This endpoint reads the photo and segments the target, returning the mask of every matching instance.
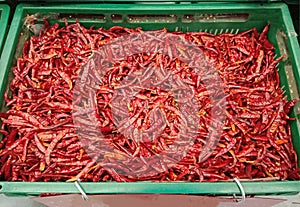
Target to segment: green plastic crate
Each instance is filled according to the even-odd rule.
[[[9,6],[4,4],[0,4],[0,26],[1,24],[0,31],[0,58],[1,56],[1,55],[4,43],[6,33],[8,29],[8,22],[10,10],[10,8]]]
[[[197,3],[193,4],[174,4],[170,5],[164,4],[160,5],[148,4],[70,4],[56,4],[46,5],[20,4],[16,9],[4,50],[5,55],[0,64],[0,98],[7,87],[8,78],[11,68],[20,54],[21,48],[16,48],[23,44],[25,35],[21,35],[24,18],[28,14],[32,15],[37,13],[48,17],[51,23],[58,22],[62,25],[64,24],[63,17],[67,17],[70,22],[75,22],[76,15],[85,27],[92,26],[109,28],[115,25],[119,25],[132,28],[141,27],[145,30],[153,30],[165,28],[172,32],[178,29],[182,31],[207,31],[212,32],[229,31],[233,32],[245,30],[256,27],[260,32],[267,23],[271,24],[269,38],[277,49],[276,54],[281,55],[285,53],[286,57],[279,67],[279,71],[281,78],[281,85],[286,87],[288,99],[299,97],[300,85],[299,69],[300,65],[300,50],[287,6],[282,3],[259,4],[233,3]],[[145,194],[151,193],[170,194],[191,194],[224,195],[240,194],[239,187],[233,182],[200,183],[196,182],[171,182],[167,183],[147,182],[124,183],[112,182],[99,182],[97,183],[80,183],[86,193],[95,194],[112,194],[116,193]],[[42,193],[78,193],[74,183],[54,182],[8,182],[0,181],[0,193],[10,194],[35,195]],[[300,191],[300,181],[274,181],[270,182],[241,182],[247,194],[263,195],[274,194],[294,194]],[[299,102],[292,113],[298,120],[291,123],[293,142],[300,161],[300,109]],[[194,22],[190,20],[192,15],[212,15],[217,17],[214,21],[200,20]],[[130,20],[132,15],[147,15],[149,19],[138,23]],[[229,17],[217,19],[219,14],[225,14]],[[119,18],[114,19],[115,15]]]

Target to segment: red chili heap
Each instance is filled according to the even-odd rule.
[[[279,84],[280,80],[276,65],[283,57],[274,59],[274,47],[268,42],[266,34],[270,26],[268,24],[260,35],[255,28],[238,34],[222,34],[216,35],[200,32],[178,33],[199,47],[204,53],[208,61],[215,66],[224,85],[227,103],[225,110],[226,118],[220,140],[208,159],[199,162],[199,155],[205,144],[205,140],[194,142],[184,158],[170,167],[164,165],[159,162],[148,164],[144,170],[153,176],[129,177],[124,173],[118,173],[121,167],[126,173],[126,164],[119,166],[109,162],[110,157],[119,156],[123,163],[135,157],[150,157],[169,148],[174,141],[171,136],[179,132],[177,124],[182,120],[175,101],[164,90],[144,90],[136,96],[128,106],[127,116],[136,118],[130,124],[143,130],[154,131],[159,129],[148,127],[151,121],[157,122],[164,118],[168,122],[164,136],[158,137],[152,142],[139,143],[120,135],[119,129],[114,125],[110,101],[120,81],[129,74],[130,69],[139,65],[157,66],[166,62],[166,69],[177,71],[180,77],[195,89],[195,96],[199,102],[202,134],[208,134],[208,127],[202,123],[209,123],[210,116],[211,106],[208,93],[200,89],[199,80],[192,75],[190,69],[177,59],[171,59],[165,55],[149,53],[124,58],[121,62],[116,63],[106,75],[96,97],[99,111],[99,118],[105,135],[110,137],[109,141],[118,153],[105,155],[103,159],[107,159],[109,164],[104,167],[95,162],[85,151],[78,137],[73,123],[72,108],[73,95],[72,91],[80,69],[89,59],[95,50],[115,38],[142,30],[117,27],[113,27],[108,30],[91,28],[87,29],[77,23],[60,28],[58,24],[51,26],[45,20],[45,30],[38,36],[33,36],[24,45],[23,53],[13,70],[14,77],[5,96],[7,111],[0,114],[2,121],[1,131],[3,138],[0,144],[0,173],[1,179],[12,181],[71,181],[79,178],[83,181],[133,181],[144,180],[167,181],[215,181],[231,179],[237,177],[241,179],[300,179],[297,164],[297,156],[292,146],[291,133],[288,121],[293,119],[287,115],[296,101],[287,101]],[[146,99],[148,109],[156,110],[154,105],[159,105],[162,111],[157,117],[150,117],[145,108]]]

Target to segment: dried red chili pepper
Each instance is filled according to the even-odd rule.
[[[0,132],[4,135],[0,145],[0,175],[4,180],[45,181],[62,181],[80,179],[86,181],[136,181],[140,180],[173,181],[183,180],[190,181],[210,181],[227,180],[235,177],[252,179],[257,178],[278,177],[282,179],[299,179],[296,153],[292,148],[290,128],[287,121],[292,119],[288,116],[291,107],[298,101],[294,100],[288,102],[282,98],[284,93],[279,86],[279,76],[275,65],[284,57],[274,58],[274,48],[267,38],[268,24],[260,35],[255,28],[236,34],[223,34],[215,35],[203,32],[173,33],[184,37],[199,47],[208,59],[217,69],[222,80],[227,94],[226,119],[224,129],[219,144],[206,161],[199,163],[199,156],[206,142],[211,115],[210,95],[200,76],[192,73],[184,63],[175,58],[181,53],[186,56],[185,51],[177,51],[172,48],[168,50],[169,55],[156,54],[156,51],[134,55],[114,64],[104,77],[103,82],[96,95],[97,107],[100,112],[97,116],[101,131],[110,141],[115,150],[115,154],[105,154],[104,159],[111,161],[105,166],[100,166],[95,163],[91,154],[86,154],[76,134],[72,120],[72,92],[80,67],[86,63],[94,51],[115,38],[128,34],[141,32],[141,28],[131,29],[117,26],[109,29],[86,29],[78,23],[72,24],[65,23],[65,27],[59,27],[58,23],[52,26],[45,19],[45,29],[37,36],[33,36],[24,45],[22,54],[13,70],[15,76],[10,85],[10,93],[5,93],[5,100],[9,110],[0,114],[3,122]],[[145,158],[162,152],[170,147],[174,142],[182,124],[187,124],[187,119],[178,109],[176,101],[166,92],[158,89],[144,90],[135,97],[128,106],[128,111],[118,107],[120,115],[130,114],[131,118],[118,129],[114,126],[110,101],[116,90],[124,91],[127,85],[117,86],[128,74],[149,66],[161,68],[157,73],[161,83],[171,78],[162,69],[174,70],[180,78],[173,81],[182,86],[186,84],[193,88],[193,95],[199,102],[199,112],[200,120],[197,139],[185,157],[171,168],[160,162],[147,163],[143,166],[134,166],[139,174],[151,170],[151,176],[139,178],[131,178],[118,174],[117,169],[127,170],[126,161],[135,157]],[[160,130],[162,118],[166,121],[164,135],[151,142],[139,143],[123,136],[118,132],[137,133],[128,126],[133,125],[149,132]],[[148,108],[161,108],[161,114],[152,115],[144,109]],[[145,70],[143,82],[151,77],[151,70]],[[178,93],[178,101],[192,100]],[[88,129],[92,125],[81,118],[82,125]],[[123,164],[112,163],[115,158],[122,160]],[[81,111],[73,114],[79,116],[87,112]],[[156,122],[156,126],[150,127],[150,122]]]

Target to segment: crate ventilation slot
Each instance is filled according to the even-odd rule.
[[[118,14],[111,14],[107,15],[103,14],[72,14],[60,13],[57,17],[62,20],[62,19],[66,19],[71,22],[77,19],[82,21],[87,20],[96,20],[101,23],[108,21],[115,23],[121,23],[125,21],[132,23],[176,23],[181,22],[185,23],[202,22],[244,22],[249,19],[249,14],[245,13],[218,14],[187,14],[183,15],[167,14],[130,14],[126,15]]]
[[[150,15],[152,14],[146,15],[137,15],[133,14],[131,15],[127,15],[127,21],[130,23],[172,23],[177,22],[178,18],[177,15],[169,14],[171,15]]]
[[[244,22],[248,20],[249,16],[249,14],[245,13],[234,13],[230,14],[201,14],[197,15],[189,14],[183,15],[182,20],[182,22],[188,23],[195,22]]]
[[[119,14],[112,14],[111,17],[112,22],[123,22],[123,16]]]
[[[60,19],[66,19],[71,22],[71,21],[75,21],[76,19],[83,20],[97,20],[99,22],[106,22],[106,16],[103,14],[68,14],[60,13],[57,18]]]
[[[283,61],[287,61],[288,57],[289,59],[290,52],[288,50],[287,40],[287,36],[284,32],[283,30],[279,30],[276,34],[276,37],[278,45],[279,51],[280,49],[280,54],[283,55],[284,55]]]

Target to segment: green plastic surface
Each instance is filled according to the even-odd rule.
[[[179,182],[161,183],[147,182],[125,183],[112,182],[90,183],[83,183],[79,183],[86,193],[93,194],[167,194],[194,194],[217,195],[225,195],[240,194],[238,186],[233,182],[198,183],[186,182]],[[10,183],[0,182],[2,188],[0,192],[5,193],[23,195],[36,195],[44,192],[55,193],[60,192],[68,194],[73,193],[79,193],[74,183],[64,183],[60,182],[52,183],[47,182],[47,183],[36,182],[32,183],[26,182],[16,182]],[[300,191],[300,186],[298,181],[282,181],[280,182],[242,182],[243,187],[247,195],[258,195],[262,194],[266,195],[275,194],[294,194]]]
[[[4,43],[5,37],[8,27],[8,22],[10,9],[8,5],[2,4],[0,4],[0,35],[0,58],[1,56],[1,55]]]
[[[172,4],[179,3],[184,2],[182,3],[192,2],[190,3],[201,2],[237,2],[250,3],[252,2],[263,3],[278,2],[282,0],[84,0],[86,1],[78,0],[39,0],[39,2],[46,2],[51,3],[57,2],[76,3],[89,3],[93,2],[104,3],[147,3],[151,2],[164,3]],[[36,2],[36,0],[18,0],[18,2]]]
[[[300,85],[299,71],[300,65],[300,51],[296,36],[287,6],[282,3],[263,4],[227,3],[198,3],[194,4],[155,5],[147,4],[85,4],[81,5],[75,4],[66,5],[58,4],[44,5],[19,4],[16,10],[4,49],[5,55],[0,63],[0,98],[7,87],[9,74],[19,55],[26,37],[26,33],[22,28],[25,16],[38,13],[40,18],[44,16],[48,18],[52,24],[57,22],[63,25],[66,17],[70,23],[75,22],[76,16],[85,27],[93,26],[109,28],[115,25],[119,25],[132,28],[141,27],[145,30],[153,30],[166,28],[170,31],[180,30],[184,31],[206,31],[214,33],[243,31],[255,27],[261,31],[266,24],[270,23],[269,39],[275,45],[277,56],[285,54],[285,58],[279,65],[279,71],[281,79],[281,85],[285,87],[288,99],[299,97]],[[94,194],[105,193],[152,193],[175,194],[199,194],[226,195],[239,194],[239,189],[234,182],[199,183],[179,182],[162,183],[148,182],[125,183],[107,182],[100,182],[98,183],[82,183],[84,190],[88,193]],[[74,183],[52,182],[46,183],[10,182],[0,181],[0,193],[28,195],[35,195],[46,192],[67,193],[77,193]],[[271,182],[241,182],[245,189],[246,194],[264,195],[269,194],[287,194],[300,192],[300,181],[273,181]],[[292,113],[297,120],[291,122],[293,142],[300,161],[300,150],[300,110],[299,102]],[[210,16],[215,17],[210,20]]]

